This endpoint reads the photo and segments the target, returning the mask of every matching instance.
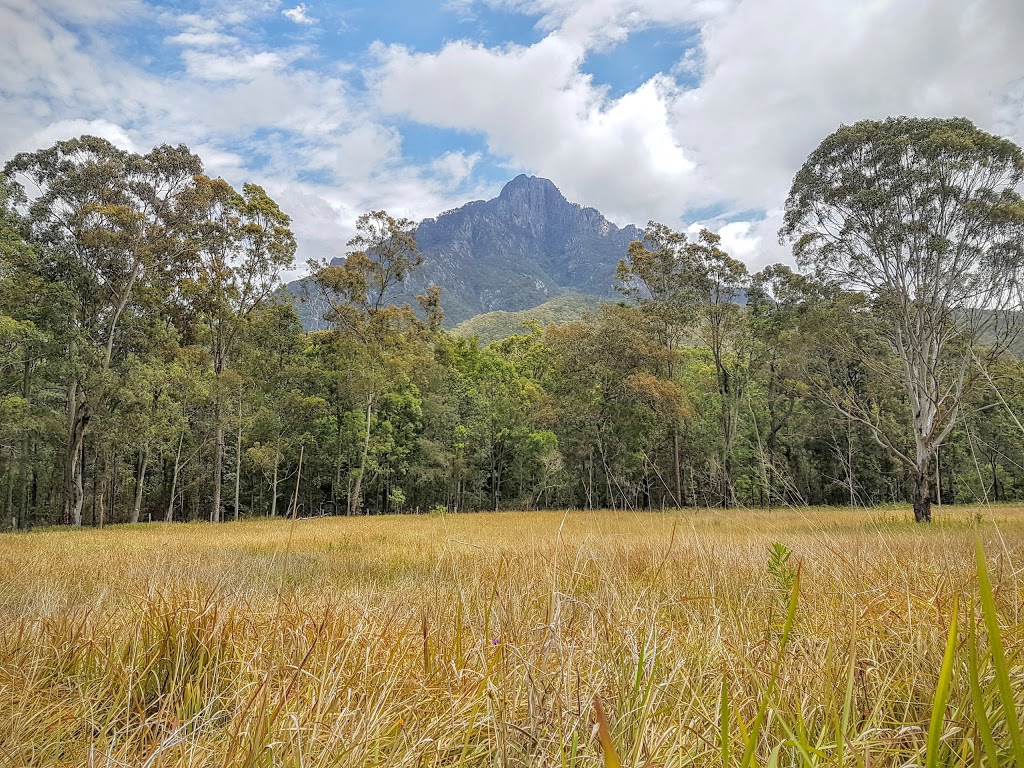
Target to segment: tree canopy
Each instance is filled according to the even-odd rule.
[[[1024,498],[1024,367],[1016,334],[1020,312],[1024,162],[1018,148],[961,120],[894,119],[842,127],[815,150],[795,178],[780,238],[793,243],[800,270],[773,264],[754,274],[708,229],[690,233],[653,221],[624,252],[616,274],[620,302],[582,304],[569,315],[530,320],[491,344],[442,329],[443,285],[410,291],[423,261],[412,222],[378,209],[360,217],[347,247],[311,267],[320,330],[305,330],[281,281],[297,253],[290,218],[261,186],[210,178],[189,148],[162,146],[138,155],[88,135],[11,159],[0,181],[0,508],[8,526],[231,519],[259,515],[367,514],[545,507],[636,509],[824,504],[870,505],[911,499],[919,520],[930,519],[932,503]]]
[[[779,237],[792,241],[799,265],[812,268],[818,279],[867,294],[880,329],[898,359],[890,371],[909,399],[913,446],[904,448],[880,419],[854,400],[844,407],[850,417],[864,423],[883,444],[912,470],[916,479],[915,513],[920,520],[930,519],[929,468],[937,449],[945,442],[960,419],[966,393],[982,369],[1004,350],[1016,333],[1016,317],[1006,311],[1020,307],[1020,281],[1024,259],[1024,200],[1017,190],[1024,178],[1024,155],[1014,143],[979,130],[966,119],[926,119],[901,117],[844,126],[821,142],[797,174],[786,203],[785,222]]]

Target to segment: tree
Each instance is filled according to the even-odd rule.
[[[164,271],[176,272],[175,263],[184,253],[179,197],[202,169],[201,161],[184,146],[161,146],[142,156],[118,149],[104,139],[85,135],[37,152],[17,154],[4,168],[4,176],[15,182],[16,204],[27,206],[29,241],[38,248],[41,274],[74,295],[75,304],[66,322],[67,408],[67,438],[65,448],[64,516],[68,520],[81,525],[84,498],[82,457],[89,424],[102,410],[124,342],[123,328],[144,283],[165,288]]]
[[[733,446],[737,433],[738,411],[753,366],[750,328],[741,302],[745,297],[749,276],[745,265],[722,250],[720,235],[702,229],[696,241],[687,244],[688,259],[694,264],[694,288],[698,296],[700,321],[696,329],[696,337],[711,354],[719,400],[719,423],[721,436],[720,505],[727,508],[735,502],[735,489],[733,483]]]
[[[243,328],[253,313],[271,298],[280,281],[280,271],[293,265],[296,242],[289,227],[290,219],[259,185],[244,184],[241,195],[224,181],[200,176],[196,180],[191,206],[198,216],[192,242],[195,250],[194,272],[183,291],[190,296],[197,315],[192,321],[206,327],[215,381],[213,486],[210,520],[220,522],[225,440],[223,378]]]
[[[411,367],[415,358],[427,351],[425,344],[439,327],[442,319],[439,289],[431,286],[424,295],[415,297],[424,321],[407,302],[399,303],[405,296],[401,293],[406,277],[423,263],[415,238],[415,223],[407,219],[397,219],[382,211],[374,211],[358,217],[355,235],[348,243],[350,250],[341,264],[314,264],[314,281],[328,305],[327,318],[338,332],[341,356],[349,356],[350,385],[362,393],[363,433],[358,467],[353,473],[354,480],[347,504],[348,514],[356,514],[361,510],[363,489],[370,454],[374,409],[381,395]]]
[[[1007,309],[1013,307],[1024,254],[1024,201],[1016,189],[1024,180],[1024,155],[1014,143],[981,131],[966,119],[924,119],[900,117],[840,127],[817,147],[797,173],[788,197],[780,241],[792,241],[797,261],[828,282],[866,293],[883,336],[900,362],[888,375],[906,394],[913,446],[903,444],[879,415],[853,400],[843,407],[848,417],[866,426],[875,438],[904,463],[912,478],[915,521],[931,521],[930,465],[935,454],[960,420],[965,399],[978,377],[978,367],[990,364],[1002,351],[1015,330]]]
[[[651,221],[645,229],[641,240],[630,243],[626,259],[619,262],[615,274],[616,287],[619,292],[635,301],[640,308],[654,319],[663,351],[664,374],[669,381],[676,381],[677,346],[683,341],[685,332],[695,323],[697,315],[696,309],[701,299],[699,283],[704,276],[701,266],[694,258],[694,252],[686,234],[674,231],[665,225]],[[677,507],[686,500],[682,488],[679,423],[673,423],[671,427],[674,500]]]

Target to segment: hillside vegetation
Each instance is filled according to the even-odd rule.
[[[993,765],[977,728],[988,725],[999,763],[1013,764],[1015,718],[1001,686],[1011,680],[1019,700],[1022,591],[1019,564],[1024,552],[1024,508],[959,508],[929,528],[914,527],[905,510],[878,511],[822,509],[628,514],[600,512],[403,516],[123,527],[97,531],[49,531],[0,537],[0,763],[13,766],[301,766],[305,768],[449,766],[806,766]],[[981,530],[998,604],[987,608],[975,577],[974,516],[984,518]],[[971,633],[971,615],[991,633],[998,616],[1011,666],[1003,673],[982,632]],[[959,631],[951,653],[945,650],[959,601]],[[974,684],[985,720],[971,700]]]
[[[451,330],[454,336],[470,338],[476,337],[482,346],[522,333],[528,328],[530,323],[536,323],[541,329],[553,324],[560,325],[581,320],[586,314],[594,311],[603,301],[597,297],[570,293],[559,296],[530,309],[518,311],[510,311],[500,310],[481,314],[464,321]]]

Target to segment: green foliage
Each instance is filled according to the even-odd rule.
[[[769,548],[769,557],[767,567],[768,573],[779,590],[787,594],[791,591],[797,576],[797,570],[789,563],[792,553],[785,545],[779,542],[774,542]]]
[[[836,408],[866,428],[903,464],[912,477],[915,518],[923,523],[931,520],[930,469],[936,453],[955,428],[973,387],[983,378],[977,374],[994,364],[1017,336],[1016,320],[1008,313],[1020,308],[1019,286],[1024,262],[1024,199],[1018,191],[1024,179],[1024,153],[1013,142],[981,131],[965,118],[929,119],[902,117],[843,126],[822,141],[797,173],[787,201],[780,239],[791,241],[799,264],[829,284],[862,292],[871,306],[875,336],[889,346],[897,364],[876,367],[893,388],[901,388],[909,405],[910,445],[877,413],[857,400],[834,400]],[[873,345],[850,347],[867,365],[877,361]]]
[[[602,302],[598,297],[567,293],[555,297],[531,309],[516,311],[501,310],[477,315],[455,326],[451,332],[455,337],[478,338],[480,344],[485,346],[520,333],[534,324],[542,330],[552,324],[561,325],[582,320],[584,316],[595,311]]]
[[[959,330],[960,313],[933,316],[940,335],[933,380],[965,383],[934,415],[947,426],[926,441],[926,472],[916,463],[915,403],[894,338],[892,292],[856,291],[777,264],[751,276],[709,230],[691,236],[652,222],[623,255],[616,281],[624,303],[595,306],[590,299],[566,295],[535,309],[529,317],[482,317],[451,334],[442,329],[439,287],[408,297],[423,265],[413,223],[378,210],[360,217],[344,259],[316,264],[310,284],[318,293],[326,330],[305,332],[290,302],[279,300],[280,272],[290,267],[295,248],[288,215],[257,185],[232,186],[202,175],[201,161],[182,146],[134,156],[90,136],[12,159],[0,189],[0,504],[6,524],[217,519],[284,514],[297,499],[296,515],[561,507],[652,509],[679,506],[889,505],[941,485],[941,502],[1024,498],[1022,361],[996,352],[998,333],[974,339]],[[958,151],[1004,170],[1017,168],[1014,152],[983,137],[911,158],[891,153],[899,131],[919,141],[917,122],[897,122],[842,131],[808,161],[807,174],[834,162],[858,179],[839,148],[866,141],[883,162],[908,164],[924,183]],[[770,551],[769,579],[785,592],[796,578],[785,549]],[[977,199],[1011,221],[1013,192]],[[1010,330],[1017,316],[990,307],[980,316]],[[797,208],[817,194],[806,173],[798,181]],[[947,260],[949,253],[930,239],[921,254]],[[1012,242],[986,250],[1011,260]],[[859,206],[886,202],[875,193],[857,198]],[[924,142],[952,142],[942,131]]]

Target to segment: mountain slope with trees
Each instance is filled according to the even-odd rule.
[[[451,332],[455,337],[476,337],[483,346],[522,333],[533,324],[538,324],[543,329],[552,324],[563,324],[580,321],[589,313],[594,313],[603,302],[600,297],[570,293],[561,295],[530,309],[517,311],[499,310],[478,315],[464,321],[453,328]]]

